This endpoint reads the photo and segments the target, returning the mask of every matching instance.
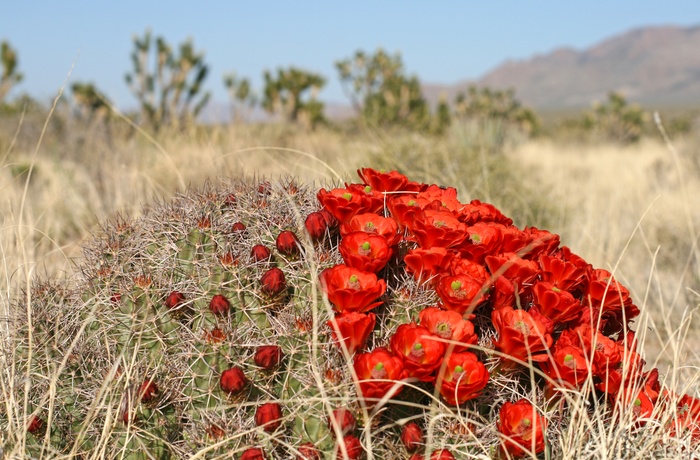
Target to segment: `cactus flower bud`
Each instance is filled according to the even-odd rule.
[[[285,276],[282,270],[276,267],[273,267],[264,273],[260,280],[261,288],[264,293],[271,297],[275,297],[286,289],[286,283]]]
[[[350,460],[359,460],[364,452],[360,440],[356,437],[352,435],[346,435],[343,439],[338,441],[336,453],[337,458],[346,458]],[[347,457],[343,453],[342,445],[344,445],[347,453]]]
[[[222,295],[218,294],[213,296],[210,302],[209,308],[211,312],[217,315],[224,315],[229,311],[230,307],[230,303],[227,298]]]
[[[282,412],[281,407],[278,403],[272,402],[268,402],[258,407],[255,414],[255,421],[256,425],[263,428],[267,432],[274,432],[282,425]]]
[[[308,442],[301,445],[297,448],[298,452],[297,460],[321,460],[321,455],[319,451],[312,442]]]
[[[405,425],[402,430],[400,437],[402,442],[406,448],[407,452],[414,452],[424,443],[424,438],[423,431],[418,424],[412,422]]]
[[[314,242],[322,240],[325,236],[329,227],[326,219],[321,212],[311,212],[307,217],[305,221],[305,227],[310,237]]]
[[[27,427],[27,432],[36,435],[43,431],[45,427],[45,422],[40,418],[35,415],[31,415],[28,420]]]
[[[281,347],[274,345],[267,345],[258,347],[254,356],[254,361],[256,365],[266,370],[270,370],[278,366],[282,358],[282,352]]]
[[[244,451],[239,460],[265,460],[265,455],[263,449],[259,448],[249,448]]]
[[[238,394],[245,388],[248,383],[248,380],[242,370],[238,367],[233,367],[222,372],[220,379],[220,386],[223,391],[232,395]]]
[[[253,247],[251,251],[251,257],[257,262],[269,261],[271,259],[272,255],[270,251],[266,246],[258,244]]]
[[[343,436],[348,434],[355,430],[356,426],[356,420],[351,411],[345,408],[341,408],[334,410],[328,420],[328,427],[335,433],[337,428]]]
[[[237,199],[235,194],[231,193],[229,194],[228,194],[225,200],[224,204],[229,207],[234,207],[237,203]]]
[[[297,237],[295,233],[291,231],[282,231],[278,236],[276,240],[276,246],[278,251],[282,254],[288,256],[295,256],[299,254],[301,250],[301,244]]]
[[[232,233],[241,233],[245,231],[246,229],[246,225],[241,222],[237,222],[232,225],[231,230]]]
[[[139,389],[139,396],[142,402],[147,403],[153,401],[156,397],[159,389],[156,383],[152,380],[145,380],[141,385]]]
[[[174,309],[180,307],[185,300],[185,297],[183,293],[176,291],[172,291],[165,300],[165,304],[168,309]]]

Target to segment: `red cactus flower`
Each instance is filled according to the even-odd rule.
[[[546,420],[531,403],[523,398],[515,403],[507,402],[501,407],[499,415],[498,430],[502,434],[501,448],[510,455],[517,457],[528,455],[535,455],[541,453],[545,447],[545,440]]]
[[[284,273],[281,269],[274,267],[266,271],[261,277],[260,282],[262,292],[271,297],[274,297],[286,290],[286,282]]]
[[[448,266],[449,274],[452,275],[468,275],[485,283],[491,279],[490,275],[483,265],[461,257],[455,257],[450,262]]]
[[[336,451],[336,457],[345,459],[346,458],[350,460],[359,460],[362,456],[364,452],[361,443],[359,439],[353,435],[347,435],[342,438],[342,440],[338,440]]]
[[[480,362],[475,354],[470,352],[461,352],[459,353],[453,353],[448,356],[446,363],[442,367],[437,379],[439,386],[439,391],[447,403],[453,405],[459,405],[478,396],[489,381],[489,374],[484,364]]]
[[[232,233],[242,233],[246,231],[246,225],[241,222],[237,222],[232,225],[231,230]]]
[[[398,224],[394,219],[384,217],[374,213],[364,213],[353,216],[348,222],[341,225],[340,229],[341,237],[356,231],[360,231],[379,234],[385,238],[389,246],[395,246],[401,239],[401,235],[398,231]]]
[[[254,357],[254,361],[256,365],[266,370],[270,370],[276,367],[280,364],[283,355],[281,347],[274,345],[265,345],[257,347]]]
[[[233,367],[222,372],[220,379],[220,386],[223,391],[231,395],[239,394],[248,384],[248,380],[242,370],[238,367]]]
[[[514,283],[503,276],[499,276],[494,280],[490,294],[491,305],[494,310],[506,307],[513,307],[515,304],[516,292],[516,287]]]
[[[531,241],[530,235],[515,226],[504,226],[502,232],[501,253],[512,253],[523,259],[530,259],[529,254],[529,245]]]
[[[364,232],[352,232],[343,237],[339,246],[339,250],[346,265],[361,270],[377,273],[385,266],[391,257],[393,252],[389,247],[385,238],[376,234]]]
[[[408,422],[402,429],[400,436],[402,442],[408,452],[414,452],[422,446],[424,442],[424,434],[422,428],[418,424],[413,422]]]
[[[263,449],[259,448],[247,448],[243,453],[240,458],[240,460],[265,460],[265,454]]]
[[[263,430],[270,433],[276,431],[282,424],[282,410],[279,404],[275,402],[269,402],[261,405],[256,409],[255,416],[255,421],[256,425],[263,428]]]
[[[301,251],[302,246],[300,242],[295,233],[291,231],[287,230],[280,232],[276,239],[276,247],[279,252],[284,255],[289,256],[294,256],[298,255]]]
[[[634,305],[628,290],[617,282],[609,271],[602,269],[596,269],[591,272],[588,283],[588,288],[584,298],[584,303],[588,303],[595,310],[601,309],[603,315],[613,326],[611,332],[619,332],[634,318],[639,315],[640,311],[638,307]]]
[[[503,276],[517,285],[521,292],[524,286],[531,285],[539,273],[539,266],[533,261],[522,259],[514,253],[503,253],[496,256],[485,256],[485,262],[491,274],[495,276]]]
[[[419,198],[412,194],[406,195],[392,196],[387,199],[387,206],[391,214],[392,218],[396,220],[401,230],[409,227],[412,223],[415,216],[422,211],[423,208],[429,204],[428,200]]]
[[[554,345],[551,351],[551,357],[546,361],[541,362],[540,366],[545,374],[559,387],[579,389],[589,376],[596,373],[592,363],[590,365],[586,355],[581,348],[561,342],[557,341]]]
[[[669,435],[673,437],[682,437],[689,433],[691,441],[694,443],[700,442],[700,399],[685,394],[679,398],[672,396],[668,398],[673,400],[676,407],[675,417],[668,423]]]
[[[334,340],[339,344],[343,342],[350,355],[363,348],[376,323],[376,315],[373,313],[366,314],[349,311],[336,315],[333,319],[328,321]]]
[[[421,247],[426,248],[434,247],[438,246],[448,248],[458,246],[466,237],[467,226],[458,220],[453,213],[445,210],[434,210],[428,209],[420,213],[416,214],[408,226],[414,237]]]
[[[343,312],[349,311],[366,312],[383,303],[375,300],[383,295],[386,290],[386,282],[382,279],[378,279],[375,273],[353,268],[340,264],[323,271],[320,276],[322,287],[328,298],[338,311]]]
[[[412,323],[400,325],[390,340],[392,352],[403,361],[404,367],[409,377],[414,377],[427,382],[432,382],[436,379],[433,373],[441,365],[445,350],[445,345],[436,339],[426,327]]]
[[[580,266],[556,256],[551,256],[543,255],[538,258],[538,263],[541,269],[540,273],[540,277],[542,281],[550,283],[563,291],[573,292],[579,289],[587,279],[587,271],[585,266]]]
[[[230,307],[230,303],[228,299],[224,296],[220,294],[216,294],[218,295],[214,295],[210,301],[209,308],[212,313],[216,315],[225,315],[229,311]]]
[[[436,285],[436,292],[441,301],[441,304],[443,308],[457,312],[461,315],[470,314],[482,303],[488,298],[488,285],[487,280],[477,279],[469,275],[444,276],[440,277]]]
[[[503,240],[503,234],[504,226],[494,222],[486,222],[480,221],[466,228],[467,237],[458,249],[463,257],[476,263],[483,264],[485,257],[489,255],[498,255],[501,251],[501,244]]]
[[[395,170],[389,171],[378,171],[371,168],[362,168],[357,171],[359,176],[365,184],[380,192],[395,191],[407,191],[406,187],[409,182],[408,178],[404,175]]]
[[[422,199],[426,200],[428,204],[424,209],[443,210],[456,213],[464,206],[457,198],[457,190],[453,187],[444,187],[433,184],[431,184],[421,191],[417,196]]]
[[[152,380],[146,380],[140,385],[139,392],[139,396],[141,401],[145,403],[149,403],[155,399],[159,390],[157,384]]]
[[[445,267],[448,267],[450,263],[455,256],[453,252],[443,247],[432,247],[430,248],[417,248],[412,250],[403,258],[406,265],[406,270],[413,275],[416,280],[420,283],[430,280],[435,283],[439,274],[444,273]]]
[[[345,188],[339,188],[328,191],[322,189],[318,192],[317,197],[320,203],[337,219],[342,223],[346,223],[355,215],[365,213],[375,213],[383,209],[384,198],[382,194],[371,189],[370,186],[356,185],[349,185]]]
[[[252,259],[256,262],[260,262],[271,261],[272,257],[271,251],[266,246],[259,244],[252,246],[251,255]]]
[[[589,359],[592,355],[592,363],[596,371],[596,375],[600,375],[609,370],[616,369],[622,362],[626,354],[628,363],[631,363],[632,353],[625,353],[625,347],[611,339],[587,324],[575,327],[575,328],[563,331],[558,340],[563,345],[569,345],[581,348]]]
[[[344,436],[355,430],[356,426],[356,420],[351,411],[345,408],[340,408],[334,410],[328,419],[328,425],[334,435],[338,431]]]
[[[505,363],[508,363],[508,357],[527,362],[530,360],[535,361],[543,361],[547,359],[547,355],[541,352],[547,351],[552,344],[553,340],[545,324],[535,318],[529,313],[522,310],[516,310],[511,307],[505,307],[492,311],[492,322],[498,334],[498,340],[494,342],[497,349],[505,354]],[[517,361],[513,361],[507,365],[513,365]]]
[[[456,342],[445,346],[455,352],[464,351],[468,345],[476,345],[478,338],[474,331],[474,326],[472,322],[463,318],[458,312],[445,310],[435,307],[429,307],[419,312],[419,319],[420,325],[424,326],[433,334],[444,339]]]
[[[512,225],[513,221],[505,215],[494,206],[488,203],[483,203],[478,200],[473,200],[468,204],[464,205],[459,212],[459,219],[469,225],[473,225],[479,222],[493,222],[508,226]]]
[[[564,323],[578,319],[581,315],[582,311],[581,303],[568,292],[564,291],[550,283],[546,282],[538,282],[533,287],[532,291],[534,295],[534,304],[540,313],[551,320],[555,325]]]
[[[327,235],[329,228],[327,221],[323,214],[320,212],[312,212],[306,217],[305,222],[305,227],[312,241],[316,242],[322,240]]]
[[[165,304],[168,309],[175,309],[181,306],[184,302],[186,300],[184,294],[178,291],[173,291],[166,297]]]
[[[392,390],[397,381],[404,379],[407,375],[401,359],[393,355],[386,348],[380,347],[368,353],[360,353],[355,356],[353,364],[354,369],[359,381],[358,383],[360,392],[366,403],[370,405],[375,402],[381,399],[391,391],[393,390],[392,397],[400,393],[403,387],[399,385]]]
[[[308,442],[300,445],[297,449],[298,453],[297,460],[321,460],[321,454],[319,450],[315,446],[312,442]]]
[[[522,231],[528,236],[529,241],[525,249],[527,259],[537,260],[540,256],[553,254],[558,248],[560,243],[560,239],[559,235],[554,234],[546,230],[537,229],[536,227],[527,227]]]

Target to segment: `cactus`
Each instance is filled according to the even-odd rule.
[[[86,246],[84,257],[72,282],[38,281],[8,320],[12,335],[1,346],[3,403],[0,407],[0,451],[15,456],[142,459],[151,458],[406,458],[418,450],[428,458],[494,457],[561,453],[562,439],[574,436],[584,449],[595,441],[576,428],[576,420],[593,410],[604,411],[611,423],[618,419],[631,440],[643,444],[650,429],[664,430],[662,424],[642,423],[652,418],[649,405],[676,404],[675,396],[661,391],[655,371],[645,372],[627,324],[639,312],[624,289],[604,270],[595,270],[563,246],[556,235],[532,228],[521,230],[492,206],[481,202],[459,203],[455,189],[411,182],[401,174],[362,169],[362,183],[326,190],[284,179],[279,181],[237,180],[184,193],[171,202],[153,205],[139,220],[119,218],[105,224],[102,233]],[[684,395],[671,425],[684,440],[679,452],[700,436],[698,400]],[[608,351],[626,356],[605,370],[623,380],[600,380],[601,360]],[[592,348],[578,342],[590,320],[597,319]],[[581,355],[596,352],[593,365]]]

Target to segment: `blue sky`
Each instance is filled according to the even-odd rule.
[[[24,80],[12,93],[27,92],[43,100],[50,99],[70,74],[70,81],[92,81],[121,107],[133,106],[134,102],[123,77],[131,69],[130,56],[133,34],[141,35],[148,28],[174,45],[191,36],[196,48],[204,51],[211,70],[206,86],[213,94],[213,99],[224,103],[227,98],[221,77],[225,72],[234,71],[251,79],[256,88],[260,90],[263,70],[293,65],[323,74],[329,81],[321,96],[325,101],[346,102],[333,64],[336,60],[351,56],[357,48],[372,52],[380,46],[391,52],[400,51],[407,71],[418,75],[423,82],[450,83],[478,77],[506,59],[524,59],[565,45],[580,49],[635,27],[651,25],[700,25],[700,1],[691,0],[641,1],[637,0],[569,2],[445,1],[441,2],[355,1],[351,2],[311,1],[186,2],[178,0],[156,1],[14,1],[0,0],[0,40],[7,39],[18,52]]]

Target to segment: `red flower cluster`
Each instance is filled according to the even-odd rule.
[[[323,209],[309,215],[304,224],[313,242],[323,244],[338,235],[332,228],[339,224],[340,239],[337,248],[344,262],[321,272],[320,285],[335,314],[327,324],[334,342],[352,356],[359,398],[369,407],[401,396],[408,378],[412,384],[432,387],[448,405],[461,405],[478,397],[489,383],[489,373],[483,361],[485,355],[500,357],[497,372],[516,372],[524,367],[537,366],[544,375],[549,396],[562,389],[583,389],[586,384],[614,403],[609,406],[634,413],[640,424],[654,415],[656,406],[667,403],[677,408],[677,417],[669,423],[669,431],[681,435],[688,432],[700,442],[700,400],[686,396],[679,398],[661,390],[656,369],[646,372],[629,324],[639,313],[628,291],[606,270],[596,269],[560,243],[560,236],[532,227],[521,229],[492,205],[475,200],[461,204],[456,189],[412,182],[396,171],[378,171],[368,168],[357,171],[363,182],[331,190],[321,189],[317,195]],[[503,454],[509,458],[539,454],[544,451],[547,420],[531,403],[523,400],[501,406],[498,424]],[[387,290],[387,280],[400,277],[402,268],[416,280],[416,289],[434,291],[438,305],[408,312],[406,322],[397,325],[390,311],[385,316]],[[352,434],[355,421],[348,412],[336,411],[331,420],[338,450],[353,459],[362,455],[362,444]],[[409,422],[400,436],[409,454],[421,448],[424,436],[419,425]],[[297,239],[286,233],[277,240],[278,251],[294,255],[299,246]],[[377,324],[389,324],[394,332],[375,340],[375,348],[364,351]],[[235,377],[230,369],[225,383],[222,375],[222,389],[235,393]],[[448,450],[433,451],[430,458],[454,458]],[[411,458],[424,458],[419,452]],[[267,260],[260,253],[255,259]]]

